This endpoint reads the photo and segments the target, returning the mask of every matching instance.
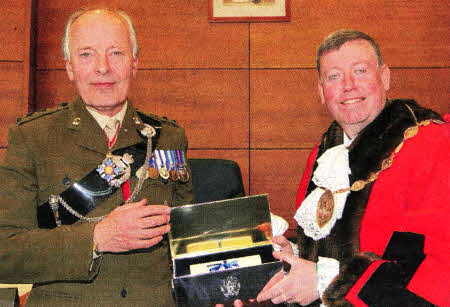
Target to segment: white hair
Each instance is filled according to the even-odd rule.
[[[62,40],[62,49],[64,58],[66,61],[70,61],[69,38],[70,30],[73,23],[81,16],[86,13],[93,11],[104,11],[109,12],[121,18],[126,22],[129,34],[130,42],[131,42],[133,59],[136,59],[139,51],[139,49],[136,32],[135,28],[131,19],[127,14],[122,11],[118,11],[107,9],[96,9],[92,10],[81,10],[77,11],[70,16],[66,24]]]

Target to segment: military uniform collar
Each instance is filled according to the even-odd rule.
[[[99,113],[98,111],[90,107],[86,106],[86,108],[90,114],[94,117],[102,129],[104,130],[109,120],[112,118],[120,122],[121,126],[126,113],[128,104],[128,100],[126,100],[126,101],[123,105],[121,110],[116,114],[114,116],[110,116]]]
[[[138,135],[137,131],[142,123],[138,115],[137,110],[128,100],[128,108],[126,112],[119,132],[117,141],[113,148],[116,149],[124,147],[127,147],[140,142],[146,141]]]
[[[107,141],[104,133],[101,127],[87,109],[82,99],[78,95],[69,106],[69,116],[67,124],[68,128],[74,131],[75,135],[75,142],[79,145],[98,152],[106,153],[108,149]],[[144,141],[136,132],[142,121],[136,119],[140,118],[135,107],[128,101],[127,109],[115,144],[113,150],[120,148],[129,146]]]

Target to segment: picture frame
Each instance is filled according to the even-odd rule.
[[[209,0],[209,7],[208,20],[211,22],[262,22],[269,21],[273,22],[282,21],[290,21],[290,0]]]

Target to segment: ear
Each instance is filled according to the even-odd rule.
[[[324,104],[325,104],[324,94],[323,91],[323,87],[319,76],[318,81],[318,92],[320,99],[321,103]]]
[[[390,71],[389,67],[385,64],[382,65],[380,72],[381,81],[383,84],[385,91],[389,90],[390,86]]]
[[[139,63],[137,56],[134,60],[133,58],[132,65],[132,75],[135,79],[136,75],[138,68],[138,61]]]
[[[71,82],[72,81],[74,80],[74,75],[72,65],[69,60],[66,60],[65,65],[66,67],[66,71],[68,76]]]

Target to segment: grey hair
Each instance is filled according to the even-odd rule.
[[[122,11],[118,10],[102,9],[94,9],[86,10],[82,9],[77,11],[70,16],[68,20],[64,29],[64,32],[62,40],[62,46],[63,56],[66,61],[70,61],[69,38],[70,30],[73,23],[81,16],[86,13],[93,11],[104,11],[109,12],[121,18],[126,22],[129,34],[130,42],[131,42],[133,59],[137,58],[139,51],[139,47],[137,39],[136,31],[133,23],[131,19],[127,14]]]
[[[362,40],[368,41],[372,46],[377,56],[378,64],[380,67],[383,63],[383,61],[380,49],[378,45],[373,38],[366,34],[362,32],[355,30],[347,29],[343,29],[334,32],[329,35],[323,40],[318,49],[317,54],[316,61],[317,69],[320,76],[320,59],[323,54],[331,50],[335,50],[340,48],[343,44],[349,41]]]

